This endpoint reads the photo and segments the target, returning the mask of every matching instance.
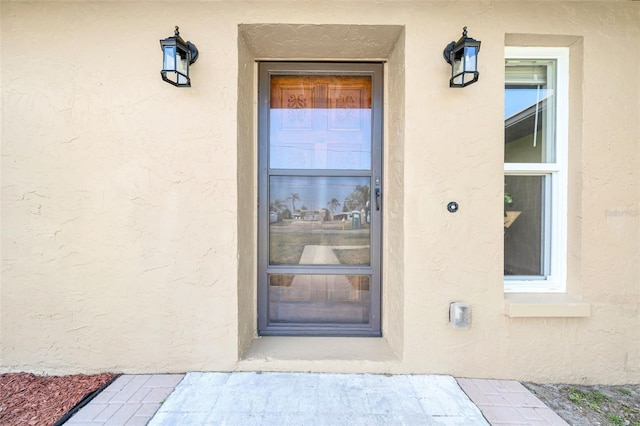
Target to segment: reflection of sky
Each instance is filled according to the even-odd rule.
[[[271,108],[270,113],[270,154],[270,168],[329,169],[352,169],[365,170],[371,167],[371,109],[343,108],[334,108],[330,109],[296,108],[283,109]]]
[[[346,197],[352,193],[357,185],[366,186],[370,185],[370,178],[366,177],[321,177],[276,176],[271,177],[270,194],[270,201],[278,199],[284,202],[287,208],[291,209],[291,200],[287,200],[293,193],[297,193],[300,199],[295,201],[297,211],[304,205],[310,210],[319,210],[323,208],[330,208],[329,202],[334,198],[340,202],[340,206],[336,208],[336,211],[342,211],[342,206]]]
[[[505,88],[505,119],[510,117],[536,104],[537,101],[540,101],[553,94],[552,90],[541,88],[538,93],[536,86],[531,88]]]

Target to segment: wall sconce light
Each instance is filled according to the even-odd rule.
[[[161,48],[163,51],[163,67],[161,74],[163,80],[177,87],[191,87],[189,75],[189,66],[197,61],[199,53],[195,45],[189,41],[185,42],[179,35],[179,27],[175,26],[174,36],[160,40]]]
[[[452,69],[450,83],[450,87],[465,87],[477,81],[479,76],[477,69],[477,58],[481,42],[467,36],[467,29],[466,25],[463,29],[462,37],[456,42],[453,41],[445,47],[443,54],[445,61],[451,65]]]

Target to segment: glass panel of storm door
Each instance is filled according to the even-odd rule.
[[[370,227],[370,177],[271,176],[269,184],[269,264],[274,265],[370,265],[371,232]]]
[[[321,275],[299,274],[274,274],[269,276],[269,317],[271,323],[280,324],[293,323],[336,324],[365,324],[369,323],[370,297],[370,280],[368,276],[356,275]]]
[[[371,76],[355,76],[299,75],[297,76],[272,76],[271,81],[269,152],[270,169],[336,169],[367,170],[371,169],[371,132],[372,128],[371,99]]]
[[[380,336],[380,282],[381,196],[376,197],[382,187],[381,158],[382,64],[312,63],[261,63],[259,82],[259,217],[258,242],[258,332],[262,335],[335,335]]]

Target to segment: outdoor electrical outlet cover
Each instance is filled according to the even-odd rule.
[[[450,305],[449,316],[449,320],[453,328],[464,329],[469,329],[471,326],[471,308],[470,304],[461,302],[452,302]]]

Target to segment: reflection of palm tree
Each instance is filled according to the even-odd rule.
[[[332,198],[327,204],[330,208],[330,209],[333,213],[341,204],[336,198]]]
[[[358,210],[359,211],[365,207],[367,202],[370,198],[370,187],[367,185],[356,185],[354,190],[349,196],[345,198],[344,204],[346,211]]]
[[[278,211],[281,209],[286,207],[285,201],[278,199],[274,199],[270,204],[270,210],[273,211]]]
[[[363,204],[367,204],[366,203],[370,198],[370,188],[368,185],[360,186],[362,185],[358,185],[356,186],[356,190],[360,195],[359,199],[360,198]]]
[[[292,193],[290,197],[287,198],[287,200],[291,200],[292,210],[292,211],[294,214],[296,210],[295,207],[295,201],[300,199],[299,194],[297,193]]]

